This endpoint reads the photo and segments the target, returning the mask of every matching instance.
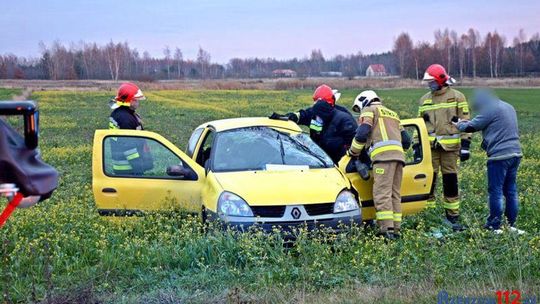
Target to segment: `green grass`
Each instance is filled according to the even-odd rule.
[[[525,157],[519,174],[521,208],[518,226],[528,231],[527,236],[493,235],[480,229],[487,214],[485,156],[479,149],[480,135],[475,135],[472,160],[461,165],[460,181],[462,192],[464,222],[472,229],[462,233],[450,234],[441,223],[442,207],[405,219],[403,240],[387,244],[362,228],[334,237],[327,235],[301,237],[294,248],[285,250],[278,235],[266,236],[260,233],[238,235],[218,232],[202,233],[197,219],[189,218],[179,213],[151,215],[137,220],[113,221],[97,216],[91,189],[91,158],[94,129],[107,128],[109,111],[107,104],[112,92],[67,92],[45,91],[33,93],[41,108],[41,147],[44,159],[55,166],[61,173],[60,185],[52,198],[32,209],[16,211],[6,226],[0,232],[1,286],[5,301],[26,302],[47,299],[55,302],[93,300],[108,302],[262,302],[369,303],[432,302],[442,288],[454,295],[494,296],[497,289],[519,289],[523,294],[540,296],[540,172],[540,89],[502,89],[497,92],[518,109]],[[311,91],[156,91],[149,93],[140,110],[146,129],[160,133],[183,149],[193,129],[205,121],[222,118],[244,116],[265,116],[274,111],[284,112],[310,105]],[[397,111],[402,118],[413,117],[423,90],[380,90],[388,106]],[[347,107],[358,91],[344,91],[341,100]],[[0,89],[0,99],[8,98],[17,91]],[[433,231],[443,232],[443,239],[433,237]]]
[[[17,89],[0,89],[0,100],[11,100],[12,98],[13,97],[19,95],[21,92],[21,90]]]

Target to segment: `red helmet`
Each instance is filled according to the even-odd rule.
[[[441,86],[443,86],[450,78],[445,69],[442,65],[438,64],[433,64],[429,66],[424,74],[423,80],[426,81],[435,81]]]
[[[334,91],[327,85],[323,84],[316,88],[316,89],[313,95],[313,101],[323,100],[330,104],[330,105],[334,106],[336,99],[334,95]]]
[[[140,89],[135,84],[131,83],[123,83],[119,88],[117,94],[115,98],[116,101],[124,103],[131,103],[131,101],[136,100],[143,100],[146,98],[145,97]]]

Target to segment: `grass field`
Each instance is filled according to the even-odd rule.
[[[518,226],[528,232],[526,236],[494,235],[480,228],[487,214],[485,156],[480,149],[480,135],[474,135],[472,160],[461,165],[460,178],[463,220],[471,229],[452,235],[442,224],[442,206],[404,220],[404,239],[388,244],[360,228],[339,236],[301,237],[293,249],[284,249],[278,236],[269,237],[259,233],[238,235],[218,232],[202,233],[197,219],[189,218],[179,213],[147,216],[138,220],[112,221],[97,215],[91,190],[91,154],[94,129],[107,128],[109,111],[107,104],[113,92],[38,91],[31,96],[39,102],[41,110],[41,147],[44,159],[58,168],[61,174],[60,186],[51,199],[33,209],[17,210],[0,234],[0,286],[5,302],[29,302],[46,300],[52,303],[84,302],[157,303],[187,302],[358,303],[433,303],[439,290],[446,290],[450,295],[495,297],[495,291],[519,289],[524,297],[540,295],[540,89],[499,89],[500,97],[512,103],[519,112],[522,143],[525,155],[519,175],[521,209]],[[284,112],[310,105],[311,91],[149,91],[140,111],[147,129],[162,134],[183,149],[193,129],[205,121],[222,118],[244,116],[266,116],[273,112]],[[416,101],[425,91],[417,89],[380,90],[387,104],[405,118],[414,116],[417,108]],[[344,91],[341,100],[346,106],[358,91]],[[0,90],[0,100],[10,98],[17,90]],[[437,230],[445,236],[439,240],[432,235]]]

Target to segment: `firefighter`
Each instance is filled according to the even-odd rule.
[[[288,119],[300,125],[304,125],[310,127],[310,136],[330,157],[336,164],[346,153],[354,136],[357,125],[356,121],[350,112],[344,107],[335,104],[339,98],[340,93],[323,84],[316,89],[313,95],[314,106],[300,110],[296,113],[288,113],[284,115],[274,113],[268,118],[275,119]]]
[[[423,117],[428,130],[432,156],[432,163],[434,171],[434,178],[427,204],[429,208],[435,206],[435,192],[438,172],[441,171],[442,175],[444,199],[443,206],[445,210],[447,220],[454,231],[459,231],[465,228],[458,222],[459,218],[460,200],[458,186],[458,158],[462,162],[468,160],[470,156],[469,150],[471,137],[471,133],[462,133],[451,123],[460,119],[469,119],[469,107],[465,95],[449,86],[455,82],[447,73],[444,67],[438,64],[433,64],[427,68],[423,78],[430,88],[430,92],[426,93],[419,101],[418,117]]]
[[[373,188],[373,199],[376,211],[376,219],[379,226],[379,234],[388,239],[399,238],[402,218],[401,207],[401,187],[403,168],[405,163],[404,150],[410,148],[411,138],[401,125],[399,116],[394,112],[383,105],[382,101],[374,91],[369,90],[361,92],[356,98],[352,109],[361,113],[359,119],[359,126],[348,153],[352,157],[357,157],[366,149],[373,164],[374,183]]]
[[[141,175],[152,166],[150,165],[151,161],[148,147],[144,141],[127,137],[114,138],[111,147],[114,173],[120,175]],[[119,88],[116,97],[108,103],[113,110],[109,118],[109,129],[120,129],[143,130],[142,122],[140,116],[134,111],[140,106],[140,101],[146,99],[141,90],[134,83],[123,83]]]

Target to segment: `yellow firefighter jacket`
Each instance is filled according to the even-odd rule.
[[[466,133],[461,134],[457,128],[453,125],[451,121],[453,117],[457,117],[461,119],[469,119],[469,107],[466,98],[461,92],[449,87],[444,87],[440,90],[432,93],[430,92],[421,97],[419,102],[418,117],[423,117],[426,122],[426,126],[429,134],[429,138],[433,148],[440,146],[446,151],[456,151],[460,149],[461,143],[461,139],[466,139],[470,140],[472,134]]]
[[[363,124],[367,124],[371,126],[371,131],[366,142],[362,142],[355,138],[352,144],[352,149],[355,153],[359,153],[364,146],[364,144],[373,162],[384,161],[396,161],[405,162],[404,154],[402,144],[401,132],[403,128],[401,125],[399,116],[394,112],[381,104],[377,102],[363,109],[359,119],[359,125]]]

